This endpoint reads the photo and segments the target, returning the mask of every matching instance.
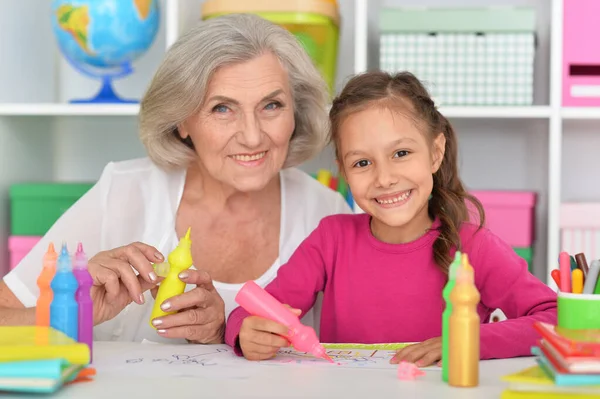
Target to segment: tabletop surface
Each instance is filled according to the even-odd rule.
[[[533,357],[499,360],[481,361],[479,386],[474,388],[453,388],[441,381],[441,371],[429,370],[415,381],[403,381],[398,379],[395,366],[388,369],[357,369],[308,365],[284,364],[266,367],[252,367],[252,373],[247,375],[245,364],[240,368],[229,366],[214,366],[208,374],[204,374],[201,366],[187,368],[195,370],[194,375],[160,376],[155,374],[148,376],[124,373],[114,368],[111,362],[115,357],[138,353],[150,348],[145,344],[126,342],[94,342],[94,364],[98,373],[92,381],[75,383],[65,386],[51,396],[55,398],[142,398],[146,397],[203,398],[391,398],[449,399],[460,398],[498,398],[507,385],[500,377],[533,365],[535,361]],[[29,395],[3,395],[3,397],[32,397]]]

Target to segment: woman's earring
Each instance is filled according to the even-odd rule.
[[[431,193],[428,198],[428,200],[430,200],[434,197],[433,196]]]

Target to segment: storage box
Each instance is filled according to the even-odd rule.
[[[39,236],[11,236],[8,241],[9,257],[9,269],[12,270],[31,250],[39,241],[43,237]]]
[[[600,203],[563,203],[561,206],[560,223],[561,233],[561,250],[571,254],[584,253],[588,259],[596,259],[600,257]]]
[[[600,40],[600,25],[597,20],[600,13],[600,0],[578,0],[576,1],[564,1],[563,28],[563,106],[600,106]]]
[[[478,198],[484,207],[486,219],[486,227],[503,240],[513,247],[522,248],[531,247],[535,238],[535,216],[536,194],[533,192],[521,191],[472,191],[471,194]]]
[[[380,68],[391,72],[410,71],[426,84],[436,103],[444,105],[531,105],[533,101],[533,79],[535,47],[535,13],[533,9],[524,7],[472,8],[383,8],[380,17]]]
[[[238,13],[249,13],[256,14],[287,29],[296,36],[312,59],[333,92],[335,84],[335,76],[337,61],[340,17],[337,2],[333,0],[304,0],[300,1],[258,0],[246,1],[236,0],[207,0],[202,6],[202,19],[208,19],[227,14]]]
[[[92,187],[93,183],[29,183],[25,184],[16,184],[10,187],[10,196],[11,236],[43,236],[62,214]]]

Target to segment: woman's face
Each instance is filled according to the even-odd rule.
[[[245,192],[261,190],[276,176],[282,167],[287,156],[290,139],[295,127],[293,100],[287,72],[275,56],[268,53],[247,62],[226,66],[216,71],[208,85],[205,100],[198,112],[187,119],[177,128],[182,138],[190,137],[194,145],[200,166],[210,177],[237,190]]]

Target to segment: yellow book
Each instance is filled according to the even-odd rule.
[[[518,391],[504,390],[501,395],[501,399],[600,399],[600,394],[582,394],[576,393],[549,392],[522,392]]]
[[[509,383],[508,390],[503,393],[502,399],[517,398],[529,399],[546,398],[550,399],[557,398],[573,398],[577,399],[600,398],[600,385],[587,385],[561,386],[555,385],[553,380],[538,366],[532,366],[515,373],[501,377],[500,379]]]
[[[71,364],[82,365],[87,365],[90,361],[90,349],[86,344],[77,342],[62,332],[50,327],[28,326],[2,326],[0,329],[0,362],[9,362],[31,360],[64,359]]]

